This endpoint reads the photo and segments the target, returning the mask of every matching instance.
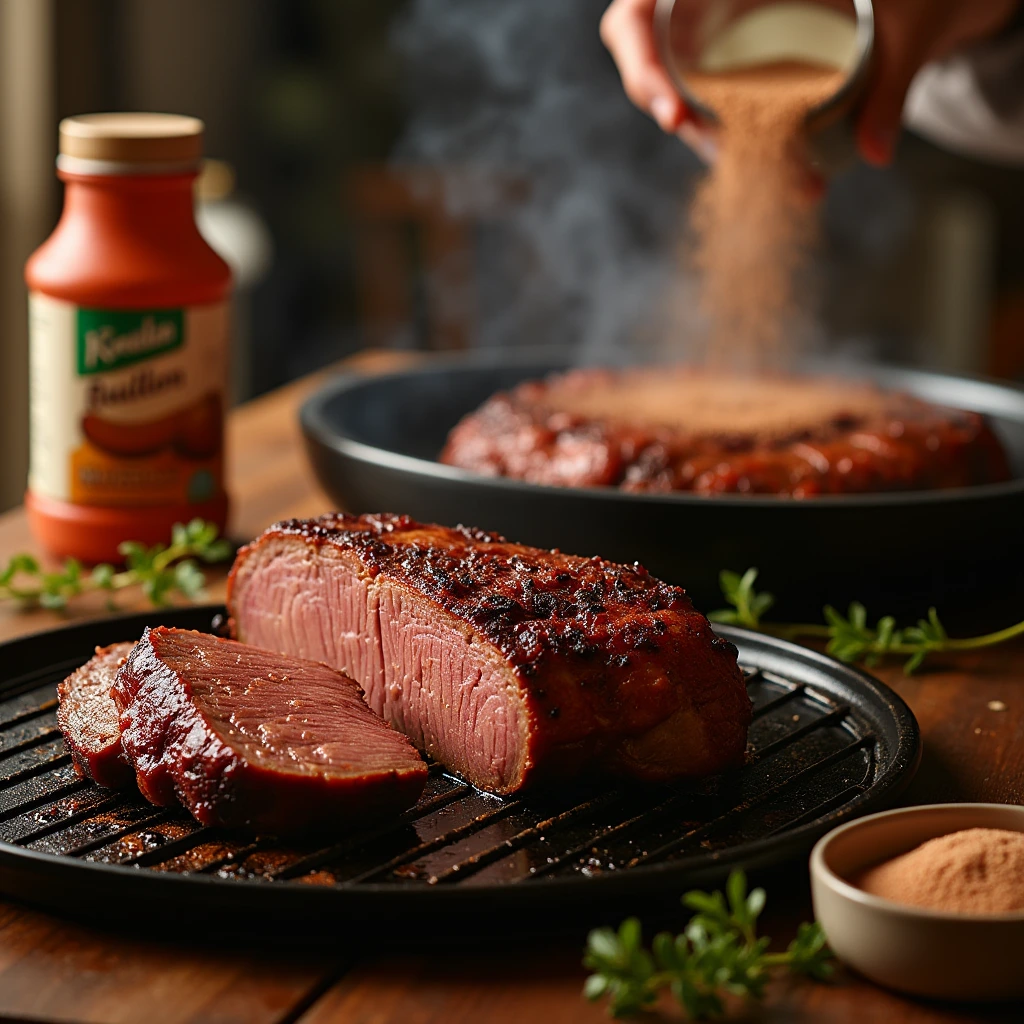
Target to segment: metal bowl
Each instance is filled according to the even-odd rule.
[[[729,26],[760,8],[773,6],[771,0],[688,0],[680,5],[676,0],[657,0],[654,13],[654,33],[664,67],[695,120],[692,128],[696,138],[706,140],[695,148],[700,154],[715,152],[713,136],[718,124],[718,115],[689,90],[687,72],[701,69],[707,47]],[[875,30],[872,0],[824,0],[823,7],[848,13],[855,28],[852,47],[842,83],[832,96],[808,112],[805,123],[809,156],[820,173],[832,174],[851,163],[856,153],[853,113],[867,85],[873,61]],[[786,11],[788,32],[778,40],[759,32],[756,36],[758,52],[736,66],[794,59],[793,29],[800,21],[801,12],[798,7]],[[683,23],[674,22],[673,15],[683,15]]]
[[[819,612],[823,602],[869,601],[879,613],[915,613],[937,603],[943,613],[976,607],[980,595],[1021,599],[1024,565],[1024,392],[997,383],[912,370],[875,367],[859,371],[860,376],[936,403],[985,412],[1009,452],[1015,475],[1010,482],[958,489],[792,499],[787,497],[628,493],[612,488],[562,488],[478,475],[436,462],[450,428],[495,392],[570,367],[565,354],[479,354],[439,360],[427,366],[377,377],[343,376],[330,382],[304,404],[300,420],[317,478],[339,506],[354,512],[393,511],[444,524],[465,523],[500,532],[515,541],[626,562],[639,561],[656,575],[687,587],[704,608],[721,604],[717,581],[721,569],[760,568],[762,585],[780,595],[779,613]]]

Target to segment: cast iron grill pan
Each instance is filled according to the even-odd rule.
[[[881,366],[857,367],[856,375],[939,404],[985,413],[1008,450],[1015,477],[1007,483],[951,490],[833,496],[804,500],[770,496],[625,493],[615,488],[552,487],[470,473],[436,462],[450,428],[494,393],[571,366],[566,353],[515,353],[485,352],[440,359],[421,367],[382,376],[337,378],[308,400],[302,411],[302,425],[312,464],[323,487],[340,508],[357,513],[397,509],[425,522],[468,523],[501,533],[512,541],[630,563],[637,559],[655,575],[686,587],[699,607],[717,607],[721,602],[717,581],[720,570],[759,567],[762,585],[778,595],[777,616],[816,622],[825,603],[843,607],[851,600],[866,602],[872,615],[918,616],[934,604],[948,618],[977,609],[979,595],[1009,604],[1007,622],[1024,612],[1024,391],[991,382]]]
[[[56,684],[101,645],[140,635],[144,626],[162,624],[209,630],[216,607],[127,616],[55,630],[0,645],[0,893],[78,917],[117,920],[139,900],[150,917],[244,933],[275,922],[311,931],[358,920],[379,928],[418,912],[438,924],[472,921],[478,927],[512,929],[549,919],[554,910],[581,913],[657,895],[672,900],[689,885],[719,879],[731,865],[759,868],[806,853],[813,840],[835,824],[893,798],[909,781],[920,757],[916,721],[902,700],[877,680],[813,652],[741,630],[720,629],[737,644],[755,709],[748,764],[734,775],[696,784],[651,788],[610,785],[505,799],[485,794],[433,765],[425,793],[414,809],[351,834],[291,841],[201,827],[183,811],[153,807],[134,791],[111,792],[77,777],[56,726]]]

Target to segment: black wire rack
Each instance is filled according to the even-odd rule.
[[[738,645],[754,709],[747,764],[737,773],[669,788],[607,785],[501,798],[482,792],[433,765],[425,792],[415,808],[361,831],[294,842],[201,826],[181,810],[154,807],[134,791],[107,791],[77,776],[57,728],[55,684],[90,656],[95,645],[133,638],[149,623],[208,629],[216,607],[130,616],[70,627],[4,644],[0,650],[0,892],[75,914],[96,915],[137,897],[175,916],[190,906],[204,912],[229,911],[236,926],[276,919],[330,922],[339,912],[379,921],[425,906],[438,914],[485,915],[500,907],[525,919],[560,902],[584,907],[597,893],[633,895],[722,875],[731,865],[764,866],[804,853],[817,836],[841,821],[893,797],[910,778],[919,758],[919,736],[912,714],[892,691],[864,674],[802,648],[737,630],[721,630]]]

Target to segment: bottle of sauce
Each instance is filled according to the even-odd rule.
[[[118,560],[118,543],[128,539],[154,543],[168,540],[172,525],[199,516],[224,528],[228,505],[223,483],[223,424],[229,348],[229,267],[201,237],[194,220],[192,188],[201,157],[203,123],[197,119],[169,114],[113,113],[78,116],[61,121],[57,176],[66,184],[63,212],[54,232],[28,260],[30,367],[30,465],[26,508],[35,539],[51,553],[90,562]]]

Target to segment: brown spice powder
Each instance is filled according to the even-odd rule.
[[[757,369],[776,362],[786,354],[787,334],[801,302],[796,290],[807,251],[815,239],[816,202],[808,196],[804,125],[807,113],[838,90],[844,76],[840,70],[801,62],[780,62],[720,73],[691,72],[685,78],[693,94],[719,115],[720,125],[718,159],[696,193],[691,216],[695,239],[694,261],[702,277],[702,307],[712,326],[708,357],[712,365]]]
[[[996,914],[1024,910],[1024,833],[986,828],[974,828],[945,835],[929,841],[909,852],[867,870],[853,880],[853,884],[869,893],[895,902],[946,912],[977,914]]]
[[[618,372],[612,381],[589,387],[586,372],[548,382],[547,399],[553,407],[590,420],[664,426],[691,435],[743,436],[766,443],[801,435],[812,437],[829,431],[838,420],[853,423],[882,420],[889,410],[899,409],[898,401],[870,384],[827,378],[784,378],[768,375],[745,377],[727,373],[709,373],[688,369],[637,369]]]

